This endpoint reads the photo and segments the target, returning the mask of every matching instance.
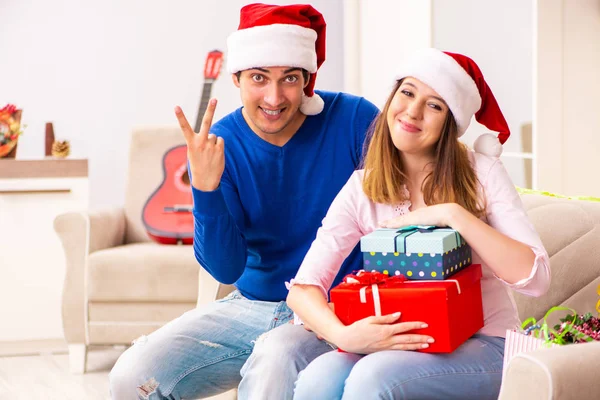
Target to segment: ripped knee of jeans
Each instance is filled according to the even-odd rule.
[[[217,348],[224,347],[220,344],[204,340],[200,340],[199,343],[205,346],[213,348]]]
[[[137,391],[141,398],[145,400],[148,400],[150,395],[156,392],[157,387],[158,389],[159,383],[154,379],[156,378],[151,378],[145,383],[137,387]]]

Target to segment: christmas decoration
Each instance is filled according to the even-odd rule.
[[[568,315],[564,318],[560,319],[561,323],[554,326],[555,333],[550,333],[550,340],[554,341],[560,344],[582,343],[595,340],[596,341],[600,341],[600,319],[588,313],[582,315],[574,313]]]
[[[52,146],[52,156],[56,157],[63,158],[67,157],[70,153],[70,145],[68,141],[54,141],[54,142]]]
[[[520,330],[507,330],[506,337],[504,355],[504,374],[511,359],[520,353],[524,353],[547,347],[554,347],[572,344],[596,341],[600,341],[600,320],[589,313],[581,315],[571,308],[557,306],[550,309],[539,323],[532,317],[524,321]],[[548,324],[547,319],[553,313],[559,311],[569,311],[566,317],[560,319],[560,324],[556,324],[552,329]]]
[[[21,123],[22,110],[17,108],[14,104],[9,104],[0,109],[0,158],[4,157],[9,158],[14,158],[16,154],[16,149],[18,141],[18,137],[23,133]]]

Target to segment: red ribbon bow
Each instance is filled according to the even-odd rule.
[[[408,280],[403,274],[392,276],[379,272],[375,271],[370,272],[362,270],[354,274],[349,274],[344,277],[343,281],[340,285],[341,288],[345,287],[368,286],[375,284],[381,287],[396,287]]]

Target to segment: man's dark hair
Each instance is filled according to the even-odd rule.
[[[304,80],[304,84],[308,82],[309,78],[309,72],[305,69],[301,69],[303,78]],[[242,71],[239,71],[235,73],[236,76],[239,83]]]

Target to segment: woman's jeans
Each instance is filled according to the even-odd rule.
[[[383,351],[364,356],[333,351],[319,357],[300,373],[295,389],[294,400],[317,399],[321,400],[340,399],[348,400],[355,399],[365,400],[374,399],[445,399],[478,400],[497,399],[501,385],[504,345],[504,338],[475,335],[452,353],[448,354],[437,354],[408,351]]]
[[[315,358],[332,348],[326,343],[318,340],[315,335],[298,326],[287,342],[271,341],[266,333],[278,326],[295,327],[288,323],[293,317],[293,313],[284,302],[268,302],[247,300],[236,291],[226,298],[188,312],[149,335],[140,338],[121,355],[110,374],[110,390],[113,399],[121,400],[144,399],[152,400],[165,399],[192,399],[211,396],[239,386],[239,399],[281,399],[290,398],[299,371]],[[272,363],[252,365],[242,380],[240,370],[256,346],[260,354],[272,356]],[[274,372],[276,381],[272,382],[265,374]]]

